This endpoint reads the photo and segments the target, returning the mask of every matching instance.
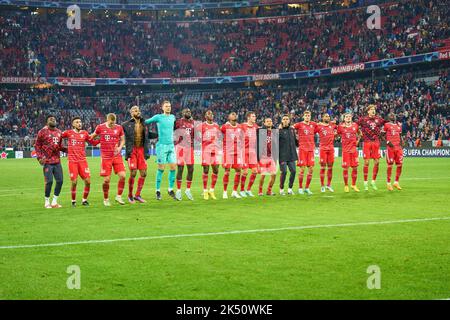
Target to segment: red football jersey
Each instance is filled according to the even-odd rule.
[[[325,151],[334,150],[334,143],[336,130],[336,126],[334,123],[330,123],[326,125],[322,123],[318,123],[316,127],[316,131],[319,135],[320,141],[319,145],[320,149],[321,150]]]
[[[62,145],[62,134],[60,130],[55,128],[53,131],[46,126],[38,132],[35,144],[35,149],[38,159],[45,159],[45,164],[55,164],[60,163],[60,151],[65,151]]]
[[[92,139],[91,140],[89,134],[86,130],[81,130],[78,132],[72,129],[70,130],[63,131],[62,138],[67,138],[68,140],[67,149],[68,147],[68,160],[71,162],[78,162],[86,160],[85,149],[85,143],[87,142],[93,144],[95,144]]]
[[[96,134],[100,135],[100,143],[101,157],[104,159],[110,159],[114,158],[114,150],[120,143],[121,137],[124,136],[124,132],[122,126],[116,124],[113,128],[109,128],[106,122],[97,126],[95,132]]]
[[[206,122],[201,123],[198,129],[201,134],[202,151],[203,150],[209,148],[215,148],[210,145],[213,145],[218,146],[218,145],[220,138],[221,133],[219,125],[216,123],[209,124],[205,121]]]
[[[394,146],[395,149],[400,149],[402,148],[401,143],[401,139],[402,127],[400,123],[395,123],[389,122],[384,124],[384,130],[386,133],[386,141],[387,141],[391,142]]]
[[[194,147],[194,120],[188,120],[183,118],[178,120],[175,123],[174,129],[180,131],[176,131],[175,140],[177,141],[174,143],[185,147]]]
[[[365,116],[359,119],[357,123],[361,129],[363,141],[372,141],[379,142],[379,141],[381,134],[381,128],[382,130],[384,123],[385,125],[385,121],[383,118],[376,116],[373,117]]]
[[[224,154],[235,155],[239,154],[243,147],[242,144],[242,130],[238,123],[234,126],[233,126],[228,122],[222,125],[221,129],[223,136],[223,148]]]
[[[249,154],[251,150],[251,152],[256,154],[257,140],[256,134],[257,134],[258,125],[254,124],[253,126],[249,126],[248,123],[244,123],[240,125],[241,127],[244,139],[244,143],[245,153]]]
[[[353,153],[357,152],[358,128],[359,130],[358,124],[354,123],[353,123],[348,127],[344,125],[346,124],[342,124],[338,126],[337,133],[341,136],[342,148],[343,152],[348,153]]]
[[[297,133],[299,141],[299,149],[303,151],[314,151],[315,147],[315,145],[314,138],[317,124],[314,122],[310,121],[307,125],[305,122],[300,122],[295,124],[294,127],[297,131]]]

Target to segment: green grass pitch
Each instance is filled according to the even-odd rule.
[[[446,299],[450,298],[450,159],[405,159],[401,184],[404,190],[388,192],[385,187],[385,164],[382,158],[377,191],[344,194],[340,162],[335,164],[333,185],[336,193],[320,193],[317,166],[312,183],[313,196],[284,196],[222,200],[221,172],[216,190],[217,201],[201,199],[201,170],[197,165],[193,185],[195,201],[176,202],[163,193],[163,201],[157,202],[154,198],[155,163],[153,156],[149,162],[149,176],[144,187],[143,197],[150,201],[146,204],[103,207],[98,159],[89,159],[92,174],[91,207],[71,208],[67,162],[63,160],[65,179],[61,200],[63,208],[47,210],[43,208],[43,183],[42,170],[35,159],[0,160],[0,198],[2,203],[0,230],[0,299]],[[81,289],[67,289],[67,268],[72,265],[80,266]],[[367,289],[367,267],[377,265],[381,273],[381,289]],[[64,245],[21,248],[4,248],[10,246],[60,243]],[[117,178],[113,177],[110,199],[115,192]],[[360,164],[358,184],[362,190],[362,168]],[[112,242],[95,241],[124,238],[129,240]],[[167,187],[167,171],[163,179],[163,188]],[[89,240],[93,243],[66,244]],[[82,191],[81,182],[78,188],[79,198]]]

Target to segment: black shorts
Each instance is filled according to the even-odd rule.
[[[52,182],[54,177],[56,181],[62,181],[63,179],[63,172],[62,167],[60,163],[56,164],[45,164],[43,168],[45,183],[50,182]]]

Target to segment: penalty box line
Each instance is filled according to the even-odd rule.
[[[215,232],[184,234],[163,235],[155,236],[138,237],[97,240],[90,240],[67,242],[37,244],[0,246],[0,249],[11,249],[32,248],[53,247],[88,244],[98,244],[118,242],[137,241],[151,240],[176,238],[199,237],[225,235],[244,234],[259,233],[274,232],[326,228],[359,226],[363,226],[392,224],[420,222],[450,220],[450,217],[438,217],[434,218],[410,219],[384,221],[377,221],[353,223],[331,224],[300,226],[286,227],[278,228],[260,229],[240,230]]]

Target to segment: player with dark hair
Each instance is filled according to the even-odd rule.
[[[257,148],[256,143],[257,139],[256,134],[258,127],[256,123],[256,114],[250,110],[246,115],[247,122],[240,125],[242,130],[244,141],[244,159],[241,174],[241,187],[240,196],[244,198],[248,196],[253,198],[254,196],[251,190],[257,175],[258,171]],[[251,175],[246,189],[245,184],[248,172],[248,169],[251,169]]]
[[[396,121],[396,116],[393,112],[388,115],[389,122],[384,124],[384,131],[386,136],[387,150],[386,158],[387,166],[387,190],[392,191],[394,186],[397,190],[402,190],[399,184],[399,180],[401,175],[402,170],[403,158],[403,151],[402,147],[403,143],[402,132],[402,124]],[[391,176],[394,163],[397,166],[395,180],[393,186],[391,184]]]
[[[100,176],[104,177],[103,185],[104,203],[105,206],[110,206],[109,196],[110,180],[112,169],[114,169],[114,173],[119,176],[117,194],[114,200],[121,205],[125,204],[122,198],[122,194],[124,189],[126,174],[125,168],[121,154],[121,151],[125,143],[124,131],[121,125],[116,124],[116,115],[113,113],[109,113],[106,118],[106,122],[97,126],[94,133],[91,135],[91,139],[95,139],[98,136],[100,136],[101,166],[101,171]]]
[[[74,117],[72,120],[72,129],[64,131],[62,134],[62,139],[67,139],[68,159],[68,165],[71,183],[71,196],[72,206],[76,207],[76,192],[78,176],[84,181],[84,190],[82,200],[82,206],[88,206],[89,204],[87,200],[90,190],[90,172],[86,157],[85,148],[87,143],[92,145],[96,145],[101,141],[91,139],[89,133],[82,129],[82,122],[80,117]]]
[[[46,119],[46,125],[38,133],[34,147],[37,155],[37,159],[43,167],[45,186],[45,208],[49,209],[52,208],[59,208],[62,206],[58,202],[58,198],[60,194],[63,183],[63,173],[60,161],[60,151],[66,152],[67,150],[62,145],[62,132],[56,128],[56,117],[53,115],[48,115]],[[53,177],[56,183],[54,190],[54,196],[50,205],[50,196],[53,183]]]
[[[321,192],[328,190],[333,193],[334,191],[331,185],[333,171],[334,157],[334,143],[336,131],[336,126],[334,122],[330,122],[331,119],[329,113],[324,113],[322,117],[322,122],[318,123],[316,127],[316,132],[319,136],[320,164],[320,172]],[[327,184],[325,187],[325,173],[327,170]]]
[[[207,110],[205,113],[205,121],[201,123],[196,131],[201,134],[202,154],[202,162],[203,172],[202,176],[203,186],[203,196],[205,200],[211,199],[216,200],[216,197],[214,191],[218,177],[219,167],[219,157],[221,149],[219,143],[220,143],[221,133],[219,125],[213,121],[215,116],[211,110]],[[212,170],[210,189],[208,191],[209,166]]]
[[[191,186],[194,172],[194,130],[195,126],[191,111],[188,107],[182,110],[182,118],[175,122],[175,148],[177,159],[177,165],[178,167],[176,181],[177,187],[176,196],[178,200],[182,200],[181,187],[184,168],[186,165],[187,169],[186,186],[185,194],[189,200],[194,200],[191,190]]]
[[[240,182],[241,170],[243,162],[243,157],[242,153],[243,135],[242,130],[237,121],[237,116],[236,112],[231,112],[228,117],[228,121],[221,128],[223,136],[223,161],[222,165],[225,170],[223,178],[223,199],[228,199],[227,190],[228,184],[229,182],[230,170],[232,167],[235,171],[233,191],[231,195],[234,198],[241,198],[237,191]]]
[[[358,166],[359,165],[358,158],[358,153],[357,146],[359,142],[360,137],[360,133],[358,125],[352,121],[352,114],[347,112],[344,116],[344,122],[338,126],[337,133],[341,137],[342,149],[342,162],[344,183],[345,185],[344,190],[347,194],[349,192],[348,181],[348,168],[351,167],[352,169],[352,183],[351,188],[356,192],[360,191],[356,186]]]
[[[293,128],[297,130],[298,139],[299,143],[299,160],[297,164],[300,168],[299,175],[299,188],[298,193],[301,194],[313,195],[309,188],[312,178],[314,166],[314,157],[315,143],[314,141],[316,129],[316,123],[311,120],[311,112],[307,110],[303,115],[303,121],[295,124]],[[308,169],[306,182],[304,191],[303,188],[303,181],[304,173],[306,168]]]
[[[373,190],[377,190],[376,181],[379,168],[380,150],[380,143],[381,131],[384,125],[385,121],[383,118],[376,116],[376,105],[370,104],[367,108],[367,115],[360,118],[357,123],[362,133],[364,166],[363,170],[364,176],[364,190],[368,192],[368,176],[370,159],[373,159],[374,164],[373,169],[371,185]]]
[[[290,173],[288,189],[288,195],[294,195],[292,190],[295,179],[296,171],[296,163],[294,163],[298,160],[297,149],[298,145],[298,141],[295,129],[290,126],[290,115],[282,115],[282,121],[280,126],[279,135],[279,162],[281,174],[280,175],[280,195],[284,196],[286,194],[284,190],[284,185],[287,174],[287,169],[289,169]]]

